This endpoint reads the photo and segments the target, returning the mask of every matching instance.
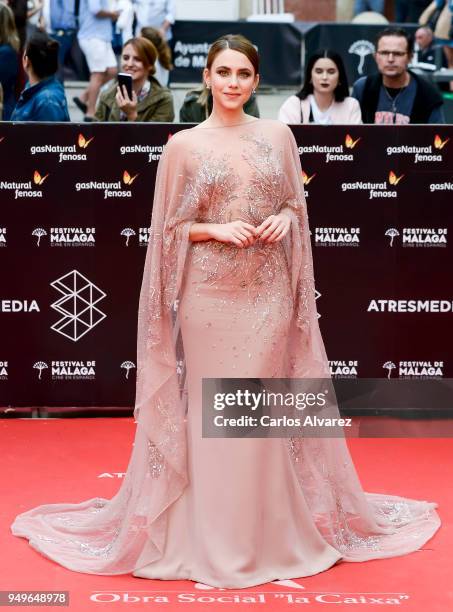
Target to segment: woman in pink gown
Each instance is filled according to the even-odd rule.
[[[339,561],[362,561],[405,554],[420,548],[440,526],[434,503],[363,491],[343,438],[203,438],[201,428],[202,378],[284,378],[329,377],[329,368],[317,321],[309,230],[298,150],[290,129],[282,123],[245,116],[242,107],[258,83],[258,57],[253,46],[240,36],[226,36],[212,44],[204,75],[215,102],[211,116],[197,127],[179,132],[168,142],[158,168],[151,228],[139,307],[137,392],[135,414],[137,425],[134,447],[122,486],[111,500],[96,498],[82,502],[43,505],[19,515],[12,526],[13,534],[27,538],[35,550],[74,571],[106,575],[128,573],[150,579],[191,579],[216,587],[243,588],[279,579],[299,578],[324,571]]]

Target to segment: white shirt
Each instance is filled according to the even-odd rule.
[[[173,24],[175,20],[175,0],[134,0],[134,4],[137,21],[136,35],[139,35],[141,28],[146,27],[153,27],[157,29],[161,28],[163,23],[166,21]],[[167,39],[171,39],[171,27],[167,32]]]
[[[356,99],[351,97],[346,97],[343,102],[334,102],[328,111],[331,124],[361,124],[362,122],[360,105]],[[286,100],[281,107],[278,114],[278,119],[283,122],[289,124],[309,123],[310,107],[310,102],[309,98],[301,100],[295,94]]]

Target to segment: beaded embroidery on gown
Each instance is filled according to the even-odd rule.
[[[289,127],[276,121],[257,120],[224,128],[193,128],[177,133],[168,143],[158,167],[151,228],[139,306],[137,389],[135,415],[137,422],[136,436],[127,472],[118,493],[110,500],[96,498],[81,502],[43,505],[18,515],[12,526],[12,534],[28,538],[32,548],[73,571],[106,575],[132,573],[138,577],[161,579],[189,579],[224,588],[243,588],[279,579],[299,578],[324,571],[340,560],[354,562],[406,554],[422,547],[441,525],[434,503],[363,491],[343,438],[201,438],[201,382],[203,377],[316,378],[330,375],[317,320],[309,229],[298,149]],[[291,230],[282,242],[266,245],[259,241],[244,249],[214,241],[190,243],[188,230],[193,222],[225,222],[239,218],[257,226],[268,216],[284,210],[291,217]]]

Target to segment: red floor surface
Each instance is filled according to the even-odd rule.
[[[453,563],[451,550],[453,541],[453,439],[353,439],[348,442],[365,490],[399,495],[438,502],[443,526],[422,550],[403,557],[357,563],[343,563],[315,576],[296,580],[288,584],[269,584],[237,591],[215,589],[203,590],[191,581],[165,581],[137,579],[130,575],[109,577],[74,573],[43,557],[28,545],[27,540],[12,536],[9,527],[16,514],[42,503],[81,501],[96,496],[110,498],[117,489],[129,456],[135,426],[132,419],[99,419],[63,420],[14,420],[0,421],[2,457],[1,485],[2,489],[0,591],[69,591],[69,609],[74,612],[102,609],[225,611],[240,610],[253,605],[258,610],[303,610],[309,608],[341,610],[395,608],[410,611],[453,611]]]

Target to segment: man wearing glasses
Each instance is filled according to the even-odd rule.
[[[398,28],[387,28],[378,34],[376,41],[376,49],[375,58],[379,73],[358,79],[354,85],[352,95],[359,101],[362,111],[362,119],[364,123],[387,124],[400,124],[419,123],[432,124],[445,123],[443,108],[443,100],[438,88],[423,77],[408,70],[408,66],[411,60],[413,48],[412,41],[405,30]]]

